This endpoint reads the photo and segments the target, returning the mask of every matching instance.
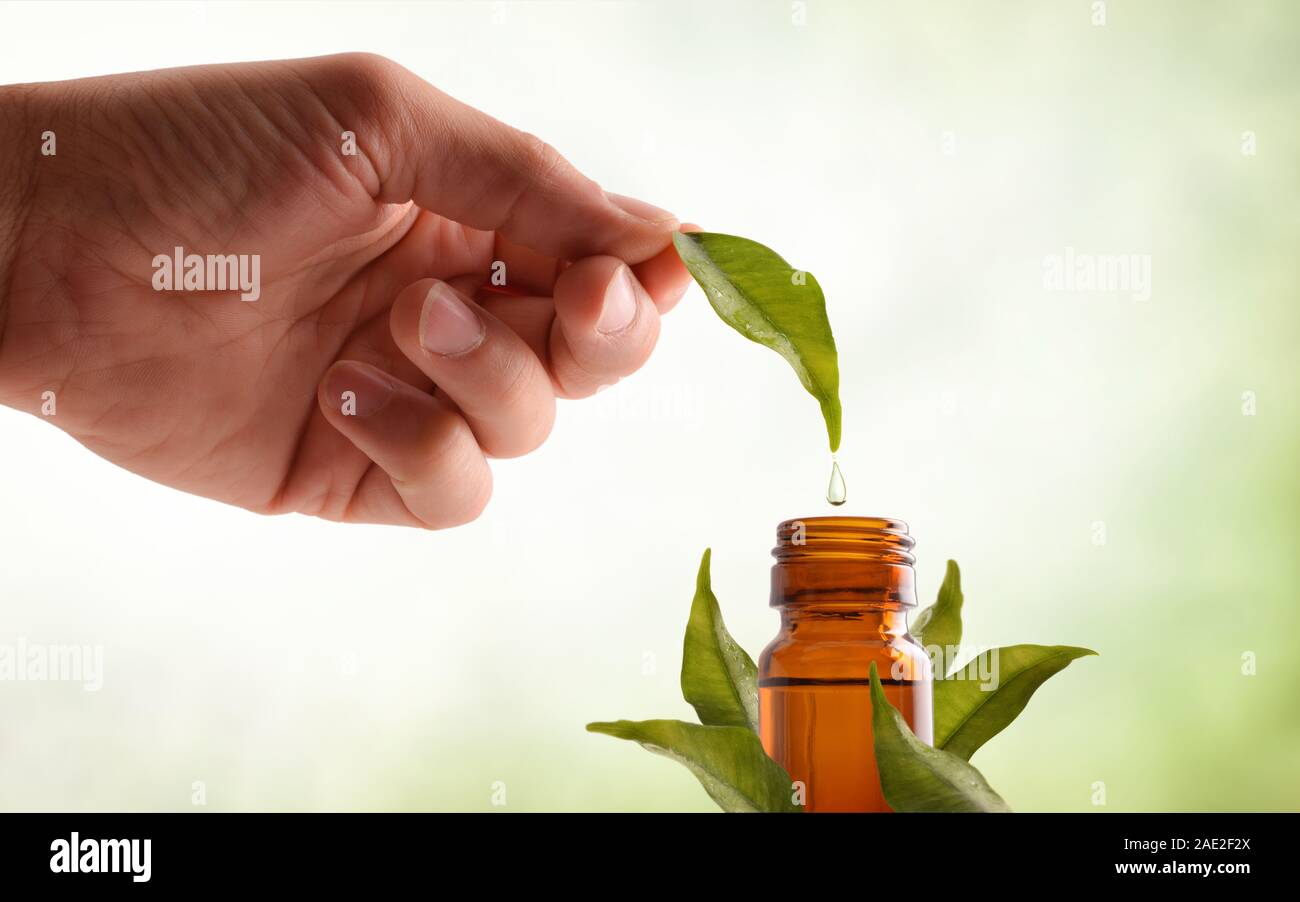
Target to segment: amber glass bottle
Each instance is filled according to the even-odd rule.
[[[772,577],[771,605],[780,609],[780,633],[763,651],[759,660],[760,734],[766,753],[785,767],[792,780],[803,784],[807,811],[890,811],[881,793],[873,752],[869,669],[874,660],[886,694],[923,741],[933,743],[931,667],[924,650],[907,634],[906,611],[916,606],[911,536],[902,521],[857,517],[814,517],[780,523]]]

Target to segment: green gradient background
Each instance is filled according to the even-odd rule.
[[[923,599],[932,599],[948,556],[964,567],[968,641],[1082,644],[1100,651],[1056,676],[974,762],[1016,810],[1300,810],[1300,604],[1300,387],[1297,261],[1300,248],[1300,8],[1295,3],[1107,2],[1107,25],[1090,25],[1090,2],[809,3],[800,27],[786,2],[504,4],[416,4],[78,8],[5,7],[4,81],[40,80],[158,65],[370,49],[392,56],[459,97],[547,138],[609,188],[646,197],[712,229],[752,235],[818,275],[841,346],[849,512],[901,516],[913,525]],[[767,554],[779,519],[818,513],[827,464],[817,409],[778,359],[729,333],[694,291],[668,321],[656,360],[603,401],[565,406],[553,441],[535,457],[498,466],[495,503],[481,523],[439,536],[257,517],[163,490],[95,461],[46,424],[0,412],[7,457],[28,476],[0,486],[6,564],[0,599],[0,641],[103,642],[107,659],[105,690],[0,683],[0,808],[190,808],[191,781],[206,783],[209,809],[712,810],[712,804],[684,768],[583,729],[586,720],[690,716],[675,680],[698,553],[714,546],[714,584],[733,632],[755,656],[777,627],[766,602]],[[1151,254],[1152,298],[1044,291],[1042,259],[1072,246],[1080,253]],[[19,46],[22,33],[60,34],[57,54]],[[1257,133],[1258,155],[1241,154],[1243,131]],[[1242,653],[1257,655],[1257,676],[1241,675]],[[1256,393],[1257,415],[1242,415],[1245,391]],[[1106,806],[1092,805],[1094,782],[1105,782]],[[1093,545],[1093,522],[1106,523],[1106,544]],[[508,804],[491,804],[499,780]]]

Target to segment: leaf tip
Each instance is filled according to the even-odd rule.
[[[828,400],[823,409],[823,417],[826,423],[831,454],[838,452],[842,441],[842,408],[837,394]]]
[[[711,548],[706,548],[703,553],[697,575],[697,592],[711,591]]]
[[[879,737],[881,730],[888,731],[889,717],[890,712],[897,713],[885,694],[880,680],[876,663],[872,660],[869,670],[869,675],[871,702],[870,717],[873,724],[873,732]],[[878,742],[878,738],[873,743]]]

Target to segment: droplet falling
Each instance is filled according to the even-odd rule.
[[[827,500],[831,505],[840,506],[846,502],[846,484],[842,473],[837,461],[833,457],[833,465],[826,496]]]

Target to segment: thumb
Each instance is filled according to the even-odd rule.
[[[357,142],[374,168],[376,200],[398,203],[412,200],[419,206],[476,229],[498,231],[513,241],[554,257],[571,260],[603,253],[637,264],[667,247],[678,224],[674,215],[640,201],[606,193],[541,139],[509,126],[450,97],[391,60],[368,54],[347,54],[300,61],[301,70],[340,122],[358,121]]]

